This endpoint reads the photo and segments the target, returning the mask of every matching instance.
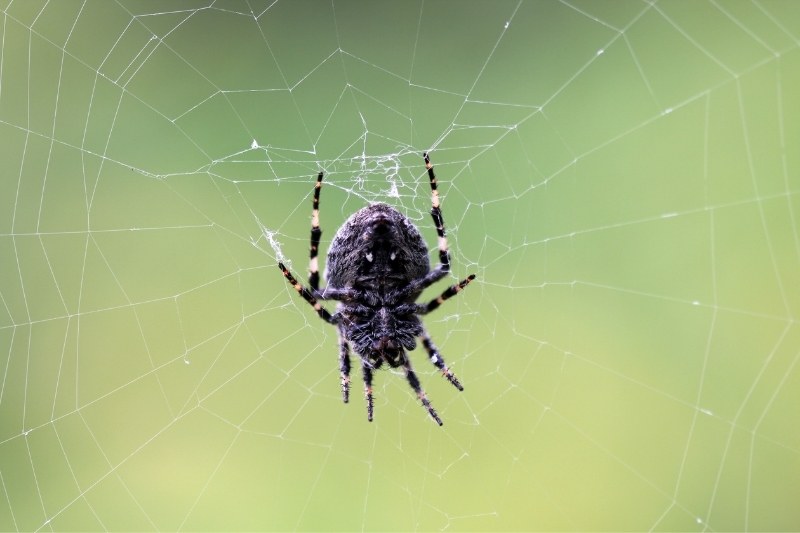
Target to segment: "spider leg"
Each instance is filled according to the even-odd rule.
[[[331,315],[329,311],[319,303],[313,293],[299,283],[285,266],[283,263],[279,262],[278,265],[288,283],[292,285],[297,292],[311,305],[322,319],[331,324],[338,324],[340,314]]]
[[[324,173],[321,170],[318,175],[314,190],[312,216],[312,225],[310,241],[309,280],[309,285],[314,292],[319,289],[319,273],[318,260],[319,244],[322,232],[319,223],[319,203],[321,187]]]
[[[432,206],[431,213],[437,232],[440,264],[435,270],[441,273],[440,278],[450,270],[450,263],[445,226],[440,206],[439,196],[437,187],[437,183],[432,164],[427,153],[423,153],[423,156],[429,179],[432,195]]]
[[[405,357],[404,366],[406,373],[406,377],[410,385],[417,395],[422,404],[427,410],[430,415],[436,422],[440,426],[444,425],[442,421],[426,396],[425,392],[422,388],[418,378],[412,369],[410,361],[407,356]]]
[[[373,411],[374,409],[372,383],[373,375],[372,368],[369,362],[362,358],[362,369],[365,386],[365,395],[367,406],[368,421],[372,423],[373,417]]]
[[[424,315],[436,309],[444,302],[461,291],[470,283],[475,279],[475,275],[473,274],[458,283],[449,287],[439,296],[433,299],[426,304],[417,304],[416,314]]]
[[[338,328],[339,342],[339,362],[341,381],[342,396],[344,404],[349,402],[349,377],[351,362],[349,352],[349,345],[345,337],[343,329],[340,324]]]
[[[410,284],[405,290],[406,293],[411,293],[422,290],[445,277],[450,272],[450,259],[446,235],[446,231],[440,204],[437,181],[428,153],[423,153],[424,160],[428,175],[432,194],[432,202],[431,215],[437,231],[440,264],[430,271],[422,279]],[[474,278],[473,274],[470,278]]]
[[[347,301],[358,300],[361,292],[351,288],[337,288],[328,286],[321,290],[314,290],[313,294],[317,299],[328,300]]]
[[[442,373],[454,387],[461,391],[465,390],[458,379],[448,367],[436,348],[427,332],[424,329],[420,337],[424,348],[428,354],[431,361]]]

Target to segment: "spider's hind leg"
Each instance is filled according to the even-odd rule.
[[[432,196],[432,202],[431,215],[437,232],[440,264],[436,267],[435,271],[442,277],[450,270],[450,263],[445,226],[441,209],[437,184],[437,181],[431,161],[427,152],[423,153],[425,165],[429,178]]]
[[[450,271],[450,259],[445,224],[440,203],[440,198],[438,188],[438,182],[428,153],[426,151],[423,156],[429,180],[431,191],[431,215],[438,237],[438,244],[439,264],[428,273],[421,281],[418,287],[414,287],[414,289],[421,288],[423,289],[444,278]],[[459,285],[461,289],[476,276],[472,275],[466,280],[462,281]],[[450,297],[443,295],[444,299]]]
[[[314,190],[312,216],[312,225],[310,241],[309,280],[309,285],[313,291],[319,290],[319,271],[318,260],[319,244],[322,232],[319,222],[319,209],[320,193],[324,174],[321,170],[318,175]]]

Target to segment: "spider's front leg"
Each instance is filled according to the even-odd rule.
[[[406,356],[404,366],[406,373],[406,378],[412,388],[416,393],[423,406],[426,408],[429,414],[439,426],[444,425],[442,421],[428,399],[418,379],[411,366],[410,360]]]
[[[367,404],[368,421],[373,422],[373,414],[374,406],[372,385],[373,373],[371,364],[366,359],[362,358],[362,369],[365,388],[365,397]]]
[[[447,366],[427,332],[424,329],[420,337],[423,346],[429,356],[430,361],[440,370],[446,379],[456,388],[460,391],[463,391],[464,389],[459,380]]]
[[[345,336],[341,323],[338,327],[339,347],[339,362],[342,396],[344,404],[349,402],[349,378],[351,362],[349,352],[349,344]]]

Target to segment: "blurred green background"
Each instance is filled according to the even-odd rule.
[[[800,99],[800,3],[792,1],[414,1],[2,1],[0,66],[0,530],[800,530],[800,323]],[[319,169],[327,172],[322,198],[323,253],[342,220],[371,201],[389,202],[418,223],[429,245],[436,243],[421,152],[429,150],[436,165],[454,265],[449,284],[474,272],[478,280],[424,321],[444,356],[466,387],[460,394],[436,373],[420,349],[410,354],[430,398],[446,425],[433,424],[401,376],[384,370],[376,376],[376,420],[368,424],[356,360],[351,404],[340,402],[336,335],[286,283],[274,264],[285,259],[301,280],[306,275],[312,186]],[[447,287],[444,281],[422,295],[428,299]]]

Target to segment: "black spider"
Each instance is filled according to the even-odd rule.
[[[360,356],[362,366],[369,421],[373,419],[372,373],[386,363],[392,368],[403,367],[409,383],[432,418],[441,426],[442,422],[427,398],[406,354],[406,350],[413,350],[419,337],[432,362],[460,392],[464,388],[446,365],[418,317],[434,310],[469,284],[476,276],[471,275],[426,304],[414,303],[424,289],[447,275],[450,268],[449,255],[433,166],[426,152],[424,158],[432,192],[432,216],[437,230],[440,264],[431,270],[426,246],[418,230],[409,219],[387,204],[376,203],[358,210],[339,229],[333,239],[326,260],[327,287],[319,290],[318,247],[322,231],[319,225],[319,202],[323,172],[318,173],[313,200],[309,277],[310,289],[301,285],[282,262],[278,265],[286,279],[326,322],[337,326],[339,337],[339,359],[343,400],[346,404],[349,399],[350,346]],[[340,302],[335,313],[331,314],[320,304],[320,300],[336,300]]]

